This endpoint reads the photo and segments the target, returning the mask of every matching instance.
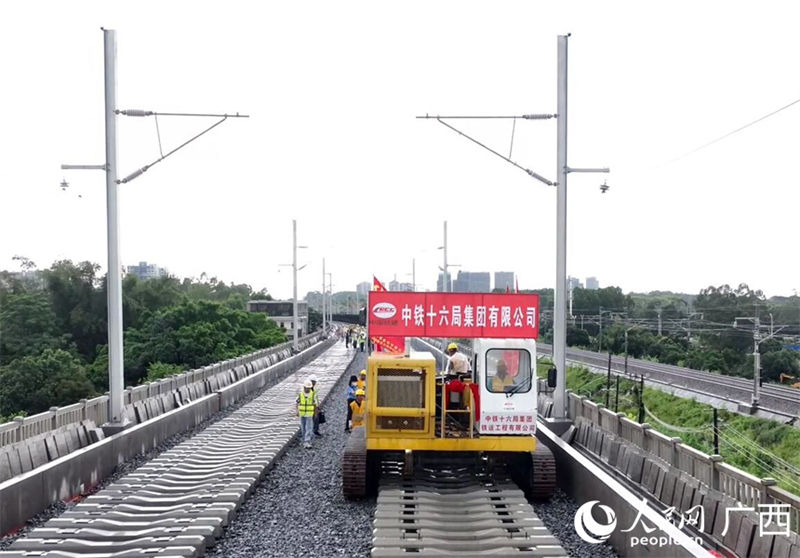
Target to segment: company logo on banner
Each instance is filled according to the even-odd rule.
[[[428,293],[373,291],[369,293],[369,327],[370,335],[413,337],[498,338],[538,338],[539,294]]]
[[[379,303],[373,307],[372,312],[375,317],[381,319],[388,319],[393,317],[396,313],[396,308],[393,304],[389,303]]]

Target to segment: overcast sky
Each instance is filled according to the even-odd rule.
[[[372,279],[410,281],[414,257],[418,287],[433,289],[441,260],[443,220],[448,220],[449,262],[471,271],[516,271],[521,288],[552,287],[555,279],[555,191],[432,120],[415,120],[417,114],[505,115],[556,112],[556,36],[572,32],[569,44],[569,166],[611,166],[610,176],[571,174],[569,184],[568,274],[633,291],[669,290],[695,293],[709,285],[747,283],[771,296],[800,289],[797,155],[800,151],[800,103],[689,156],[691,150],[800,98],[800,5],[794,2],[249,2],[29,2],[4,3],[0,11],[1,105],[4,111],[0,131],[0,268],[18,269],[11,256],[24,255],[46,268],[56,259],[90,260],[106,266],[105,189],[101,171],[61,171],[60,163],[104,163],[102,26],[118,30],[118,107],[161,111],[246,113],[252,118],[229,121],[120,189],[121,255],[124,266],[144,260],[164,266],[179,277],[208,275],[267,289],[276,297],[291,297],[291,273],[278,265],[291,262],[291,221],[297,218],[300,253],[299,293],[321,289],[323,256],[338,292]],[[555,181],[555,120],[517,123],[512,159]],[[119,164],[122,177],[159,156],[154,119],[119,118]],[[510,152],[511,120],[455,122],[503,154]],[[213,121],[159,118],[164,150],[171,149]],[[606,177],[611,190],[601,195],[598,186]],[[71,184],[65,193],[58,187],[63,177]]]

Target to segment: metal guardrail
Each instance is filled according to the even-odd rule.
[[[53,407],[47,411],[26,417],[17,417],[6,423],[0,424],[0,447],[14,444],[55,430],[63,426],[75,424],[88,419],[98,425],[108,423],[108,394],[90,399],[82,399],[78,402],[64,407]],[[186,372],[154,382],[126,388],[123,393],[123,405],[130,405],[163,395],[194,384],[201,384],[220,374],[228,372],[238,367],[246,367],[260,359],[266,358],[270,365],[292,354],[292,342],[286,342],[276,346]],[[305,346],[311,345],[319,340],[322,334],[318,332],[300,338],[299,342]]]

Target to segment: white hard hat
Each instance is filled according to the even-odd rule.
[[[312,382],[316,382],[318,381],[316,375],[313,375],[313,374],[308,377],[308,380]]]
[[[304,383],[304,388],[313,388],[312,382],[310,380],[306,380]]]

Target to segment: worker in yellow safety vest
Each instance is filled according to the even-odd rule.
[[[351,417],[350,427],[354,429],[365,425],[367,406],[365,400],[365,393],[363,389],[356,389],[356,400],[350,403]]]
[[[362,370],[359,375],[359,377],[357,381],[357,389],[363,390],[365,394],[366,392],[366,377],[367,375],[366,370]]]
[[[508,391],[508,389],[514,386],[514,379],[507,372],[507,366],[504,360],[498,360],[496,367],[496,373],[492,379],[492,384],[491,391],[500,393]]]
[[[317,411],[317,402],[316,395],[313,390],[313,386],[311,380],[306,380],[296,400],[297,408],[297,416],[299,416],[301,425],[301,437],[306,449],[312,448],[311,441],[313,434],[313,429],[314,417]]]
[[[321,437],[322,435],[319,429],[320,425],[320,414],[323,410],[319,402],[318,393],[318,383],[316,375],[311,374],[308,379],[312,382],[312,392],[316,405],[313,424],[313,431],[314,435]]]

